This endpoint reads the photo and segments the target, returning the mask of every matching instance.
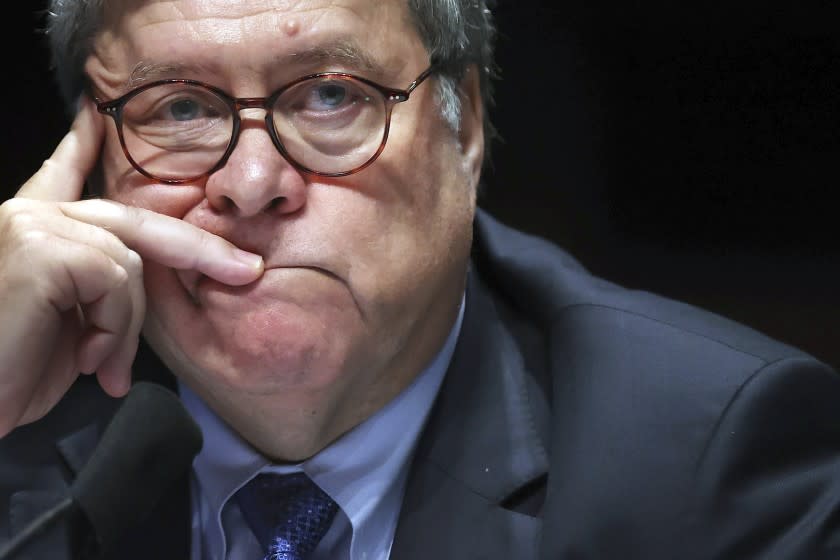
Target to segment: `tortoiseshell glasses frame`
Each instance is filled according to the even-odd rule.
[[[284,85],[267,97],[234,97],[219,88],[200,81],[188,79],[167,79],[154,81],[140,86],[113,100],[94,99],[99,112],[112,118],[115,123],[123,152],[134,169],[148,178],[167,184],[181,184],[203,180],[224,166],[236,147],[242,123],[240,112],[245,109],[261,109],[265,111],[265,126],[275,147],[288,162],[299,171],[308,174],[327,177],[342,177],[357,173],[370,166],[383,152],[389,135],[392,111],[396,104],[407,101],[413,91],[433,73],[435,68],[433,63],[404,89],[386,87],[365,78],[342,72],[325,72],[307,75],[296,79]],[[168,176],[160,172],[150,172],[139,163],[132,154],[126,140],[125,108],[132,100],[154,88],[164,88],[164,86],[181,87],[210,95],[230,112],[223,117],[230,118],[230,138],[218,160],[205,171],[184,176],[174,173]],[[375,142],[374,135],[383,135],[377,147],[362,163],[354,164],[350,169],[323,171],[304,164],[291,154],[277,129],[278,100],[285,94],[308,82],[330,86],[336,84],[350,84],[367,92],[374,91],[381,97],[381,104],[374,110],[383,112],[381,125],[371,124],[370,137]],[[381,115],[375,114],[377,121]],[[367,96],[364,101],[371,101]]]

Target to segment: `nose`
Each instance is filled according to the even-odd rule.
[[[304,206],[306,199],[306,184],[302,175],[286,161],[273,144],[262,118],[247,118],[243,115],[239,137],[235,147],[225,165],[208,177],[205,193],[210,204],[219,212],[233,213],[240,217],[252,217],[264,212],[280,215],[294,213]]]

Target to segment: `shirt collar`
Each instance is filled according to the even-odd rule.
[[[311,458],[298,465],[273,465],[240,437],[195,394],[179,381],[180,394],[186,407],[201,428],[206,442],[213,443],[204,447],[195,460],[193,466],[206,511],[212,514],[201,519],[206,531],[208,523],[219,525],[210,531],[218,536],[209,543],[218,549],[224,549],[223,534],[219,519],[222,507],[237,490],[260,472],[289,473],[303,471],[336,502],[349,519],[352,527],[351,558],[358,558],[363,550],[370,558],[387,557],[396,526],[411,457],[452,357],[463,320],[465,302],[462,298],[458,317],[443,346],[431,362],[408,387],[375,414]],[[383,531],[391,535],[383,539]]]

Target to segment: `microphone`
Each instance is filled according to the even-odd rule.
[[[94,452],[69,489],[69,497],[37,518],[0,550],[0,560],[9,560],[17,552],[56,522],[69,516],[82,516],[93,536],[96,552],[107,550],[116,543],[125,531],[143,520],[153,509],[166,490],[191,467],[192,460],[202,447],[202,433],[175,394],[159,385],[141,382],[134,385],[109,424]]]

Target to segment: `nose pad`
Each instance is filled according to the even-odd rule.
[[[277,214],[288,214],[298,211],[306,202],[306,183],[302,176],[278,151],[265,127],[263,119],[243,119],[240,131],[230,155],[225,164],[208,178],[205,190],[205,195],[213,208],[221,212],[233,212],[242,217],[253,216],[263,212],[271,212]]]

